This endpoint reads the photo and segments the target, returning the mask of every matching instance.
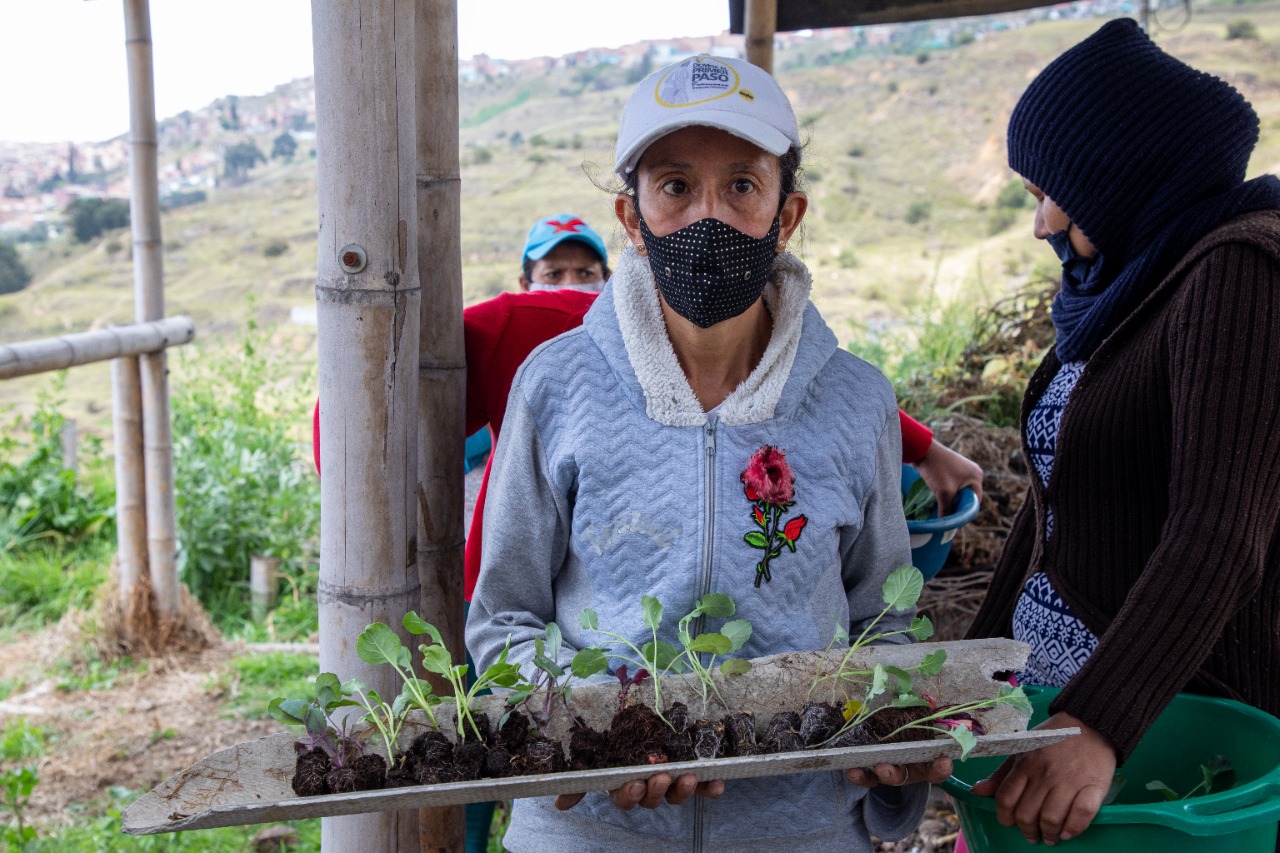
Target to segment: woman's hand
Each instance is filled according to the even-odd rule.
[[[684,774],[673,781],[671,774],[659,773],[645,780],[634,780],[609,793],[614,805],[627,812],[638,805],[648,809],[657,809],[664,801],[672,805],[680,805],[694,795],[717,799],[724,792],[724,782],[719,780],[704,782],[699,782],[695,774]],[[568,810],[582,800],[585,794],[580,793],[557,796],[555,805],[558,810]]]
[[[932,761],[912,764],[901,764],[881,763],[872,768],[853,768],[845,771],[846,778],[854,784],[870,789],[882,784],[887,786],[896,787],[923,782],[938,784],[947,779],[952,773],[952,760],[945,756],[940,756]]]
[[[938,501],[940,515],[944,515],[951,511],[954,500],[959,491],[966,487],[972,487],[980,501],[983,497],[982,484],[984,475],[980,465],[935,440],[930,445],[924,457],[913,465]]]
[[[1035,729],[1079,727],[1082,734],[1058,743],[1008,758],[989,778],[974,785],[973,793],[983,796],[995,796],[999,823],[1006,826],[1016,825],[1030,844],[1041,841],[1050,846],[1077,836],[1087,828],[1099,810],[1110,787],[1116,767],[1115,751],[1108,739],[1070,714],[1059,712]]]

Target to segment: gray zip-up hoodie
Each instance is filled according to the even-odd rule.
[[[579,626],[579,614],[588,606],[599,613],[600,625],[642,644],[649,638],[641,620],[640,596],[652,595],[664,604],[664,640],[674,641],[675,623],[705,592],[727,592],[754,629],[742,657],[827,647],[839,622],[855,635],[884,608],[880,589],[888,573],[911,560],[900,494],[901,437],[893,389],[876,369],[841,349],[809,299],[810,275],[791,254],[779,255],[764,296],[775,326],[761,363],[710,417],[702,410],[675,358],[647,262],[628,247],[614,276],[580,327],[545,344],[527,359],[513,384],[486,502],[482,566],[467,625],[467,644],[480,669],[493,663],[510,635],[512,660],[527,664],[547,622],[557,622],[569,652],[604,640]],[[555,811],[552,798],[518,799],[504,844],[517,853],[548,851],[870,851],[868,833],[899,839],[920,820],[929,786],[866,790],[848,783],[838,771],[728,781],[722,798],[623,813],[602,793],[590,794],[570,812]],[[793,504],[782,511],[781,524],[804,516],[803,527],[769,564],[771,580],[754,586],[762,551],[745,536],[761,529],[740,478],[749,460],[764,444],[782,448],[795,479]],[[882,630],[906,627],[912,612],[887,617]]]

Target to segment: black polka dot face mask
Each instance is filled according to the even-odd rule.
[[[641,215],[639,224],[653,274],[660,292],[667,303],[680,315],[704,329],[741,314],[760,298],[773,266],[780,229],[780,220],[776,216],[769,231],[763,238],[754,238],[717,219],[706,218],[661,237],[653,235]]]

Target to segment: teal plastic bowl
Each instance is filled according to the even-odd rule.
[[[980,503],[975,491],[966,487],[959,494],[952,512],[947,515],[924,520],[907,522],[912,554],[912,564],[920,570],[926,580],[936,575],[944,564],[951,548],[951,543],[958,529],[973,520],[979,512]],[[902,464],[901,489],[904,497],[914,482],[920,478],[913,466]]]
[[[1079,836],[1056,847],[1075,853],[1274,853],[1280,816],[1280,720],[1255,708],[1233,701],[1182,693],[1177,696],[1144,737],[1132,756],[1121,768],[1126,780],[1112,803],[1102,807],[1091,826]],[[982,758],[956,764],[955,774],[942,786],[952,796],[970,853],[1025,853],[1030,847],[1016,827],[1005,827],[997,822],[994,799],[973,795],[971,786],[991,774],[1004,759]],[[1169,802],[1145,787],[1148,782],[1159,780],[1176,792],[1189,792],[1202,778],[1200,765],[1217,755],[1227,756],[1235,771],[1235,786],[1222,792]],[[1035,713],[1030,724],[1041,722],[1058,689],[1027,687]]]

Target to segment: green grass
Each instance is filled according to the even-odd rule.
[[[51,736],[47,730],[37,725],[32,725],[23,717],[8,719],[0,733],[0,762],[18,762],[40,757],[45,753],[46,745]]]
[[[206,690],[219,692],[225,697],[220,704],[227,715],[242,718],[268,718],[267,706],[272,698],[306,695],[319,671],[319,663],[315,656],[274,652],[239,656],[228,662],[226,668],[215,675],[206,686]]]
[[[99,539],[68,550],[52,545],[38,545],[19,553],[0,553],[0,588],[5,592],[0,605],[0,632],[14,632],[34,630],[56,621],[70,608],[86,608],[106,578],[115,548],[114,541]]]
[[[63,692],[107,690],[114,688],[121,680],[131,677],[146,666],[142,663],[133,661],[131,657],[125,656],[106,664],[99,659],[86,655],[84,661],[76,661],[66,658],[57,661],[51,674],[56,675],[56,689]]]

